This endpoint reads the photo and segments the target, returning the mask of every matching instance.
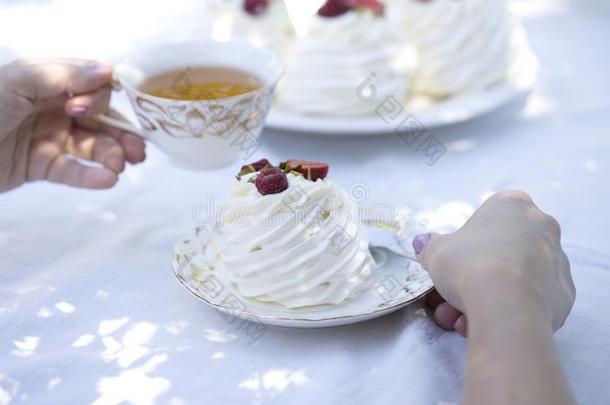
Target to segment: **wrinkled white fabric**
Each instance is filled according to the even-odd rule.
[[[154,147],[149,147],[147,163],[127,170],[114,190],[84,191],[48,184],[30,184],[0,196],[0,403],[57,404],[77,403],[192,404],[459,404],[467,342],[461,336],[438,329],[416,305],[383,318],[351,326],[314,330],[268,328],[259,336],[238,321],[232,322],[194,299],[177,282],[169,269],[174,242],[207,217],[200,207],[221,202],[227,182],[239,167],[208,173],[189,173],[173,169]],[[576,304],[564,327],[556,335],[556,348],[578,403],[600,405],[609,403],[610,267],[609,180],[610,127],[607,68],[608,9],[604,2],[521,0],[510,2],[524,19],[533,47],[543,62],[538,86],[524,106],[514,106],[457,127],[429,130],[448,150],[433,166],[429,166],[424,152],[394,136],[365,139],[312,137],[267,131],[254,158],[304,158],[330,162],[332,178],[349,190],[352,183],[365,184],[364,204],[411,205],[419,214],[436,213],[436,224],[459,222],[492,191],[514,187],[530,192],[540,207],[557,217],[562,226],[562,242],[571,261],[577,292]],[[9,40],[16,53],[78,55],[121,49],[148,29],[162,30],[170,23],[193,28],[193,8],[202,1],[146,2],[146,8],[125,16],[116,11],[132,4],[113,0],[98,3],[60,0],[3,3],[0,7],[0,48]],[[110,22],[110,17],[135,21],[137,28]],[[147,16],[157,13],[167,18],[149,26]],[[43,42],[32,32],[44,32],[51,40]],[[84,23],[73,13],[87,9]],[[128,104],[121,102],[117,106],[128,112]],[[169,39],[174,31],[167,30],[162,37]],[[74,28],[88,26],[75,35]]]

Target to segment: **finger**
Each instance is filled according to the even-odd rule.
[[[7,88],[15,94],[33,101],[41,99],[50,98],[71,94],[81,94],[93,92],[109,84],[112,76],[112,66],[88,60],[57,60],[53,61],[43,60],[25,60],[8,65],[7,72]]]
[[[422,234],[415,236],[412,242],[412,246],[416,254],[418,260],[421,265],[427,270],[427,265],[429,261],[427,259],[430,255],[430,253],[438,243],[444,236],[437,233],[428,233],[426,234]]]
[[[436,323],[442,328],[448,330],[453,330],[455,324],[462,313],[448,303],[444,302],[437,306],[434,312],[434,318]]]
[[[99,122],[89,117],[85,117],[76,119],[77,126],[95,131],[100,131],[113,137],[119,141],[124,149],[126,158],[128,162],[134,164],[139,163],[145,160],[145,143],[143,139],[136,135]],[[114,118],[119,119],[125,122],[129,122],[125,117],[114,109],[110,109],[106,114]]]
[[[112,90],[110,86],[106,86],[99,90],[91,93],[82,94],[69,99],[65,104],[65,110],[67,114],[76,117],[90,116],[105,112],[108,110],[111,97]]]
[[[113,171],[106,168],[97,168],[86,166],[74,160],[69,158],[65,155],[60,155],[53,160],[49,168],[46,179],[52,182],[60,183],[75,187],[95,189],[104,189],[109,188],[116,184],[118,180],[118,175]]]
[[[128,161],[133,164],[140,163],[144,161],[146,156],[145,153],[145,143],[143,139],[133,134],[127,132],[123,132],[120,141],[125,151],[126,155]]]
[[[90,188],[108,188],[114,185],[118,179],[117,174],[113,171],[106,168],[95,168],[86,166],[66,157],[64,147],[66,142],[59,142],[52,137],[41,137],[31,145],[28,162],[27,175],[27,181],[47,180],[72,186]]]
[[[120,143],[115,139],[104,134],[97,134],[81,129],[75,129],[73,132],[66,145],[66,151],[75,156],[83,159],[100,163],[106,168],[118,173],[122,172],[125,167],[125,153]]]
[[[425,304],[432,309],[434,309],[439,305],[444,302],[445,302],[445,299],[440,295],[436,289],[435,289],[425,296]]]
[[[465,337],[467,337],[467,322],[466,317],[463,313],[457,320],[454,325],[454,329],[460,334]]]

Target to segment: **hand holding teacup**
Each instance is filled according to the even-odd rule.
[[[91,118],[102,111],[118,120],[125,120],[122,116],[109,108],[111,92],[110,85],[112,70],[110,66],[89,61],[68,59],[70,60],[31,60],[19,61],[0,67],[0,192],[12,189],[28,181],[47,180],[77,187],[96,188],[108,188],[115,184],[126,163],[138,163],[144,160],[144,142],[134,135],[100,123]],[[72,157],[97,163],[97,167],[83,164]]]
[[[144,143],[136,134],[148,138],[167,154],[175,165],[192,169],[213,169],[233,163],[241,156],[246,160],[260,145],[258,138],[270,107],[273,90],[282,72],[281,64],[276,54],[239,41],[225,42],[205,41],[160,46],[136,55],[132,62],[120,65],[115,70],[115,74],[131,100],[142,129],[135,129],[117,112],[109,108],[113,81],[111,65],[77,59],[20,61],[0,67],[0,192],[12,189],[27,181],[46,180],[84,188],[108,188],[115,184],[126,163],[138,163],[144,160]],[[243,72],[258,81],[257,85],[242,92],[222,94],[218,97],[170,98],[146,93],[139,88],[147,79],[169,71],[179,72],[171,81],[179,93],[190,86],[197,86],[195,72],[203,66]],[[97,165],[82,164],[89,160]]]

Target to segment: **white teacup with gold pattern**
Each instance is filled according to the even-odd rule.
[[[115,76],[126,91],[141,125],[143,134],[167,154],[173,164],[179,167],[192,170],[208,170],[226,166],[241,158],[248,159],[260,145],[259,136],[270,108],[274,89],[283,72],[279,57],[272,51],[256,47],[244,41],[235,40],[224,42],[212,40],[174,43],[161,45],[136,53],[126,62],[115,67]],[[180,100],[153,96],[140,90],[140,85],[150,78],[171,71],[178,71],[175,81],[188,83],[188,73],[195,67],[209,67],[235,69],[249,74],[258,79],[260,87],[250,92],[230,97],[207,100]]]

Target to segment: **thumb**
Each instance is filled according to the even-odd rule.
[[[424,234],[420,234],[414,237],[412,241],[412,246],[415,252],[418,261],[424,268],[424,269],[428,270],[428,265],[430,262],[430,258],[433,253],[434,247],[442,237],[442,235],[435,233],[428,233]]]
[[[75,59],[67,59],[65,60],[27,60],[15,62],[9,65],[5,85],[10,92],[34,102],[38,100],[65,95],[91,93],[105,86],[111,81],[112,73],[112,66],[94,61]]]

